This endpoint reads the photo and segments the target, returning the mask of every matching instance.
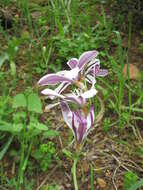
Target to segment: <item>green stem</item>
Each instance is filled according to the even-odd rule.
[[[78,157],[74,157],[74,161],[73,165],[72,170],[73,177],[74,185],[75,190],[78,190],[77,178],[76,173],[76,166],[78,161]]]

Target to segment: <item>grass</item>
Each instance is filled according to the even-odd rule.
[[[72,189],[72,182],[70,176],[72,157],[65,155],[63,150],[68,147],[72,137],[63,126],[63,122],[60,113],[59,109],[47,113],[43,113],[45,104],[38,93],[37,82],[45,73],[56,72],[67,67],[65,63],[72,57],[77,57],[85,51],[95,49],[99,50],[99,57],[101,61],[101,68],[107,68],[109,72],[108,78],[97,78],[98,83],[96,86],[103,101],[104,107],[104,117],[101,118],[100,125],[92,131],[87,140],[84,151],[87,166],[80,166],[79,161],[77,164],[77,176],[79,185],[79,189],[93,189],[97,186],[102,186],[96,182],[98,178],[102,178],[106,184],[108,189],[117,188],[123,188],[126,179],[125,175],[128,170],[138,177],[133,185],[134,189],[142,185],[143,170],[142,169],[142,132],[141,128],[142,124],[143,103],[142,84],[143,79],[141,75],[135,80],[130,80],[130,64],[133,60],[131,55],[138,57],[139,52],[133,51],[133,46],[139,46],[133,41],[135,35],[133,25],[133,15],[130,11],[127,21],[128,32],[122,32],[120,29],[120,22],[117,28],[115,18],[109,14],[109,4],[96,1],[67,1],[63,0],[47,1],[30,1],[26,0],[13,2],[8,1],[0,1],[0,6],[2,11],[0,31],[0,39],[1,43],[0,52],[0,150],[0,189],[32,190],[40,188],[45,189],[59,189],[62,184],[65,188]],[[127,64],[127,78],[124,77],[124,65]],[[101,109],[98,101],[95,101],[97,109]],[[117,12],[117,20],[120,20],[120,13]],[[123,43],[125,38],[127,42],[125,48]],[[142,67],[139,61],[138,68]],[[133,189],[130,183],[129,188]]]

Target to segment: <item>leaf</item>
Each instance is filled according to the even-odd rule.
[[[9,147],[13,139],[13,136],[11,136],[8,140],[7,144],[6,142],[0,153],[0,160],[2,160],[2,159]]]
[[[36,93],[31,93],[28,97],[28,110],[34,112],[38,113],[42,113],[42,105],[41,101],[39,97]]]
[[[129,188],[126,190],[136,190],[141,187],[143,186],[143,179],[139,179],[141,180],[137,182]]]
[[[72,152],[68,151],[70,150],[64,149],[62,151],[68,158],[73,159],[73,155]]]
[[[27,106],[26,99],[24,95],[25,94],[18,94],[14,97],[13,102],[13,108],[26,107]]]
[[[12,132],[12,124],[2,121],[0,121],[0,131],[11,132]]]
[[[14,124],[12,127],[12,132],[20,132],[23,128],[23,124],[19,123],[21,124]]]
[[[0,69],[1,67],[6,60],[9,60],[9,57],[7,53],[5,53],[1,55],[0,58]]]
[[[60,134],[56,131],[54,130],[48,130],[48,131],[44,133],[44,136],[45,138],[54,137]]]
[[[41,123],[34,123],[33,126],[37,129],[41,130],[42,131],[47,131],[48,129],[49,128],[45,125]]]
[[[137,182],[138,176],[136,175],[137,174],[130,171],[127,171],[124,176],[123,186],[124,188],[122,189],[127,190],[133,185]]]
[[[97,182],[99,185],[101,189],[105,189],[106,187],[106,182],[101,178],[97,178]]]
[[[19,123],[21,124],[13,124],[15,125],[6,122],[0,121],[0,131],[11,132],[11,133],[20,132],[22,130],[23,126],[23,124]]]
[[[10,61],[10,63],[11,75],[14,76],[16,75],[16,65],[14,61]]]

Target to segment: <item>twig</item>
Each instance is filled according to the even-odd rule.
[[[112,181],[115,188],[115,190],[119,190],[118,189],[115,182],[115,178],[117,171],[120,167],[121,166],[120,163],[119,164],[116,168],[113,174]]]
[[[111,156],[118,162],[118,163],[121,167],[128,171],[130,171],[125,165],[124,166],[122,162],[121,164],[121,161],[114,155]]]
[[[51,174],[52,175],[54,173],[58,166],[56,166],[45,178],[37,188],[36,190],[40,190],[43,185],[45,184]]]

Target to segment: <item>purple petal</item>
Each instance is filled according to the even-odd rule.
[[[48,74],[46,75],[40,79],[38,83],[40,85],[38,86],[51,85],[55,85],[61,82],[68,82],[72,83],[73,81],[73,80],[67,77],[62,76],[55,74]]]
[[[80,111],[76,111],[75,114],[75,123],[78,123],[76,124],[77,126],[77,141],[80,142],[83,140],[83,136],[85,135],[87,127],[87,122],[82,112],[79,110]]]
[[[69,107],[67,103],[63,101],[60,102],[61,106],[62,113],[64,120],[68,126],[69,128],[73,130],[72,126],[73,122],[72,124],[73,120],[73,114]]]
[[[98,59],[94,59],[88,63],[87,68],[85,74],[90,72],[90,70],[91,70],[96,66],[94,65],[99,65],[100,67],[100,60]]]
[[[97,57],[98,53],[96,50],[92,50],[94,51],[89,51],[85,52],[80,56],[79,61],[78,67],[81,69],[82,67],[83,69],[83,66],[96,57]]]
[[[100,65],[95,65],[94,70],[94,76],[96,77],[100,69]]]
[[[75,139],[77,140],[77,132],[75,124],[75,118],[74,120],[75,116],[75,115],[72,111],[72,128]]]
[[[87,127],[85,123],[80,123],[78,129],[78,138],[77,139],[80,143],[82,141],[84,136],[85,136]]]
[[[79,72],[80,71],[78,67],[75,68],[67,71],[66,70],[58,72],[57,74],[48,74],[41,78],[38,83],[40,85],[38,86],[51,85],[55,85],[61,82],[65,82],[72,83],[78,78]]]
[[[68,66],[72,69],[76,67],[78,64],[78,59],[77,58],[73,58],[67,62]]]
[[[108,70],[104,69],[99,69],[99,70],[96,76],[100,76],[104,77],[104,76],[108,75]]]

